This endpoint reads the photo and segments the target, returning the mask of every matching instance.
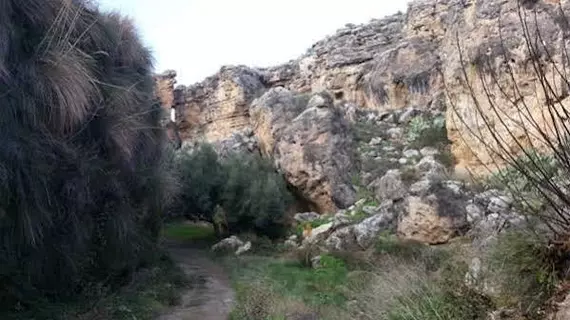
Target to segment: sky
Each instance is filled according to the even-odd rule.
[[[155,66],[157,73],[169,69],[176,70],[178,83],[188,85],[198,82],[218,71],[221,66],[242,64],[257,67],[266,67],[284,63],[301,55],[314,43],[324,38],[349,23],[359,24],[400,11],[405,12],[408,0],[289,0],[285,1],[265,0],[99,0],[100,7],[104,10],[118,11],[134,20],[144,43],[152,50],[156,61]]]

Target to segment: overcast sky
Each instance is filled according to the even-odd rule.
[[[217,72],[222,65],[239,64],[264,67],[283,63],[302,54],[315,42],[334,32],[348,23],[364,23],[373,18],[379,18],[400,11],[405,12],[408,0],[289,0],[285,1],[265,0],[98,0],[104,10],[116,10],[134,19],[145,42],[153,51],[156,61],[156,70],[175,69],[178,74],[178,83],[189,85]]]

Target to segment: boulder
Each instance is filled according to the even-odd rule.
[[[405,199],[406,211],[400,215],[397,229],[398,235],[402,238],[417,241],[428,244],[439,244],[446,243],[452,238],[463,233],[467,226],[467,216],[465,208],[466,204],[466,196],[456,194],[447,188],[442,184],[437,184],[432,187],[430,195],[420,196],[410,196]]]
[[[399,199],[404,197],[406,193],[406,189],[401,177],[401,173],[398,169],[388,170],[388,172],[376,182],[373,182],[372,185],[374,187],[377,198],[381,200],[392,200]]]
[[[440,180],[444,179],[448,176],[447,171],[444,165],[437,161],[431,156],[424,156],[420,161],[415,167],[417,171],[421,174],[421,176],[427,179]]]
[[[269,91],[252,104],[251,111],[253,127],[263,153],[272,158],[275,165],[284,175],[289,184],[297,189],[302,196],[319,212],[332,212],[349,207],[356,201],[356,192],[352,186],[351,175],[353,171],[353,143],[349,125],[339,110],[334,106],[331,96],[326,93],[319,93],[312,96],[307,103],[304,97],[296,96],[286,89],[277,88]]]
[[[396,214],[394,210],[383,210],[382,212],[366,219],[359,223],[335,230],[325,241],[325,245],[328,249],[333,250],[347,251],[356,250],[363,250],[368,248],[372,245],[379,234],[383,231],[392,229]]]
[[[212,246],[211,250],[217,252],[234,252],[237,250],[241,247],[245,245],[243,241],[236,236],[231,236],[220,241]]]

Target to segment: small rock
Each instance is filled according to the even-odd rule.
[[[467,219],[468,223],[472,224],[482,219],[484,215],[483,214],[483,210],[478,206],[474,204],[468,204],[466,207]]]
[[[469,270],[467,272],[465,276],[465,282],[468,286],[472,287],[476,286],[481,275],[481,259],[477,257],[476,257],[474,258],[473,258],[469,266]]]
[[[370,140],[369,145],[373,146],[377,146],[382,144],[382,138],[380,137],[375,137]]]
[[[320,215],[318,213],[312,212],[306,212],[302,213],[299,213],[295,214],[294,219],[299,222],[310,222],[320,218]]]
[[[511,206],[513,201],[511,197],[505,196],[497,196],[490,198],[490,200],[487,209],[489,212],[494,213],[504,214],[508,212]]]
[[[395,127],[397,128],[392,128],[388,130],[387,129],[387,134],[389,135],[391,139],[396,140],[401,140],[403,136],[403,129],[401,128]]]
[[[459,181],[448,180],[448,181],[443,182],[444,187],[445,187],[451,191],[456,195],[462,195],[463,193],[463,183]]]
[[[425,147],[420,150],[421,155],[425,157],[430,156],[434,156],[439,154],[440,153],[439,150],[433,147]]]
[[[287,239],[293,241],[297,242],[296,241],[298,240],[298,236],[296,235],[292,235]]]
[[[284,242],[285,247],[290,248],[296,248],[298,246],[297,242],[289,239]]]
[[[374,215],[374,214],[378,213],[378,208],[374,206],[364,206],[362,209],[363,212],[370,216],[370,215]]]
[[[421,159],[419,163],[416,165],[416,169],[421,173],[423,177],[430,179],[439,180],[444,179],[447,175],[447,171],[444,165],[438,162],[431,156],[426,156]]]
[[[252,246],[252,244],[249,240],[248,242],[244,244],[245,245],[239,247],[235,253],[236,255],[240,255],[251,250]]]
[[[400,158],[398,161],[398,163],[402,165],[406,165],[408,162],[408,158]]]
[[[410,186],[409,190],[410,194],[415,195],[421,196],[425,195],[429,192],[431,188],[434,183],[432,180],[427,179],[423,179],[417,182],[416,182]]]
[[[412,149],[408,149],[403,152],[403,155],[407,158],[419,158],[420,156],[420,152],[418,150]]]
[[[337,213],[334,217],[332,223],[332,229],[337,229],[343,227],[352,223],[352,219],[347,215],[343,212],[344,213]],[[356,211],[351,211],[354,212]]]
[[[368,200],[364,199],[361,199],[357,201],[354,205],[355,207],[359,207],[363,206],[366,202]]]
[[[315,269],[321,267],[321,257],[319,254],[318,256],[312,257],[311,260],[311,267]]]
[[[401,173],[398,169],[394,169],[388,171],[378,182],[374,184],[377,197],[382,200],[390,199],[392,200],[399,199],[405,196],[406,191],[405,186],[401,178]]]
[[[332,230],[334,222],[330,222],[325,224],[324,224],[312,230],[310,235],[302,241],[305,243],[316,243],[323,239],[330,230]]]

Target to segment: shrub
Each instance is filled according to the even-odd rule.
[[[249,154],[232,153],[223,159],[219,159],[213,148],[206,143],[189,152],[183,150],[177,161],[178,171],[180,176],[181,192],[172,210],[191,218],[205,220],[213,223],[218,227],[223,224],[224,229],[218,228],[218,233],[238,233],[251,231],[274,238],[284,235],[289,224],[285,213],[293,199],[282,176],[274,170],[270,162],[257,155]]]
[[[156,242],[161,226],[161,215],[167,197],[164,186],[166,174],[162,167],[165,137],[160,125],[160,106],[154,98],[154,82],[152,76],[152,59],[148,50],[142,46],[131,22],[115,14],[104,14],[84,1],[58,1],[31,0],[2,2],[0,18],[2,22],[0,58],[0,149],[0,308],[31,307],[39,300],[57,301],[73,299],[89,288],[104,284],[121,285],[134,270],[154,260]]]
[[[182,149],[179,154],[176,160],[177,170],[180,187],[180,193],[172,209],[175,215],[184,215],[188,217],[199,218],[206,220],[211,221],[215,210],[215,206],[219,203],[226,177],[226,173],[218,160],[218,156],[212,146],[208,144],[201,144],[194,150]]]
[[[407,140],[411,147],[418,149],[428,146],[433,146],[440,147],[448,144],[447,132],[444,118],[440,116],[432,119],[428,119],[423,116],[417,116],[410,121],[407,133]]]
[[[293,199],[287,188],[285,181],[273,168],[270,162],[258,156],[251,156],[236,154],[223,161],[223,166],[226,173],[226,179],[220,202],[226,213],[227,222],[231,233],[247,231],[253,231],[273,238],[285,235],[289,223],[285,213]]]

